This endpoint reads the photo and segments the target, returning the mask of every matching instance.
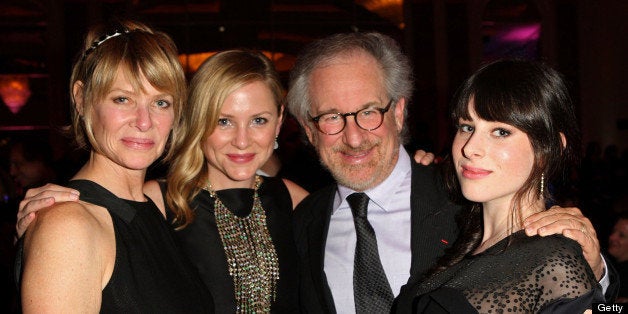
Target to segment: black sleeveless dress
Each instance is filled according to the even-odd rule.
[[[80,200],[103,207],[109,211],[113,222],[116,244],[116,255],[114,268],[111,278],[102,292],[101,313],[213,313],[214,307],[211,296],[199,279],[198,275],[177,242],[172,226],[166,221],[152,201],[144,202],[137,202],[120,199],[104,188],[93,182],[85,180],[69,181],[68,187],[80,190]]]
[[[203,190],[193,200],[191,206],[195,210],[196,216],[194,221],[185,228],[177,232],[184,249],[198,270],[203,281],[209,289],[214,299],[217,313],[234,313],[236,308],[233,279],[228,272],[227,260],[216,224],[214,213],[214,199],[210,197],[208,192]],[[291,217],[292,213],[292,202],[287,188],[280,178],[265,177],[258,191],[267,219],[267,226],[277,253],[280,273],[277,285],[277,294],[270,311],[276,313],[295,313],[299,312],[297,293],[297,263],[296,248],[293,236]],[[228,189],[215,192],[225,206],[236,215],[243,217],[248,215],[251,211],[254,191],[250,189]]]

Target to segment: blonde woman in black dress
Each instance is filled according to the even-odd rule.
[[[59,203],[40,211],[23,238],[23,254],[18,256],[18,264],[23,266],[21,281],[21,304],[24,313],[194,313],[213,312],[212,297],[199,279],[198,274],[177,244],[177,240],[165,217],[165,211],[157,207],[142,191],[147,168],[162,155],[172,132],[176,133],[186,94],[186,82],[173,41],[166,35],[135,22],[113,22],[90,30],[86,37],[84,47],[74,65],[70,85],[72,104],[72,130],[77,144],[89,150],[89,159],[73,177],[68,185],[81,192],[80,201]]]
[[[199,271],[202,279],[213,295],[217,313],[242,313],[255,312],[294,313],[299,311],[296,280],[296,249],[293,238],[291,217],[293,208],[307,195],[306,191],[289,180],[257,175],[257,171],[264,165],[277,147],[276,139],[279,133],[283,115],[282,101],[284,92],[272,62],[260,52],[244,50],[231,50],[218,53],[203,63],[190,82],[188,102],[189,110],[183,116],[182,132],[173,139],[174,145],[166,186],[162,186],[164,193],[153,183],[147,183],[147,192],[155,199],[161,199],[164,194],[184,249]]]

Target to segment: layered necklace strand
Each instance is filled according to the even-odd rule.
[[[234,282],[236,306],[236,313],[269,313],[276,296],[276,285],[279,278],[279,268],[277,254],[266,224],[266,216],[258,194],[258,189],[261,184],[261,176],[256,176],[255,180],[253,206],[249,215],[245,217],[239,217],[233,214],[221,201],[209,183],[203,188],[209,192],[211,197],[215,199],[214,208],[216,222],[226,256],[229,273]]]

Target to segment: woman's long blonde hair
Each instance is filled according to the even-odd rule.
[[[204,141],[214,130],[217,125],[222,107],[227,97],[238,88],[255,81],[265,82],[273,94],[279,111],[284,94],[280,79],[271,61],[260,52],[244,50],[229,50],[217,54],[211,57],[202,64],[190,82],[187,108],[183,114],[181,129],[173,139],[173,148],[167,158],[171,163],[168,175],[166,200],[169,208],[174,214],[174,222],[178,229],[183,228],[194,219],[194,209],[190,207],[191,201],[206,184],[208,177],[208,168],[202,148]]]

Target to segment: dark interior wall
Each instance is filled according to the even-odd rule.
[[[538,8],[542,26],[539,42],[539,58],[557,68],[565,77],[569,83],[577,109],[583,133],[583,142],[598,141],[603,145],[616,144],[621,149],[628,149],[628,80],[626,76],[628,65],[628,2],[622,0],[578,1],[565,0],[539,1],[529,0]],[[416,145],[438,152],[447,151],[449,139],[449,121],[445,118],[448,104],[460,83],[482,63],[482,42],[480,26],[487,0],[453,1],[431,1],[413,0],[404,2],[406,19],[405,40],[407,49],[415,63],[416,93],[410,112],[410,125]]]
[[[617,144],[621,150],[628,148],[628,2],[621,0],[604,0],[600,1],[579,1],[580,9],[577,16],[578,40],[578,65],[580,69],[578,80],[580,107],[581,125],[583,130],[584,142],[597,141],[604,147],[610,144]]]

